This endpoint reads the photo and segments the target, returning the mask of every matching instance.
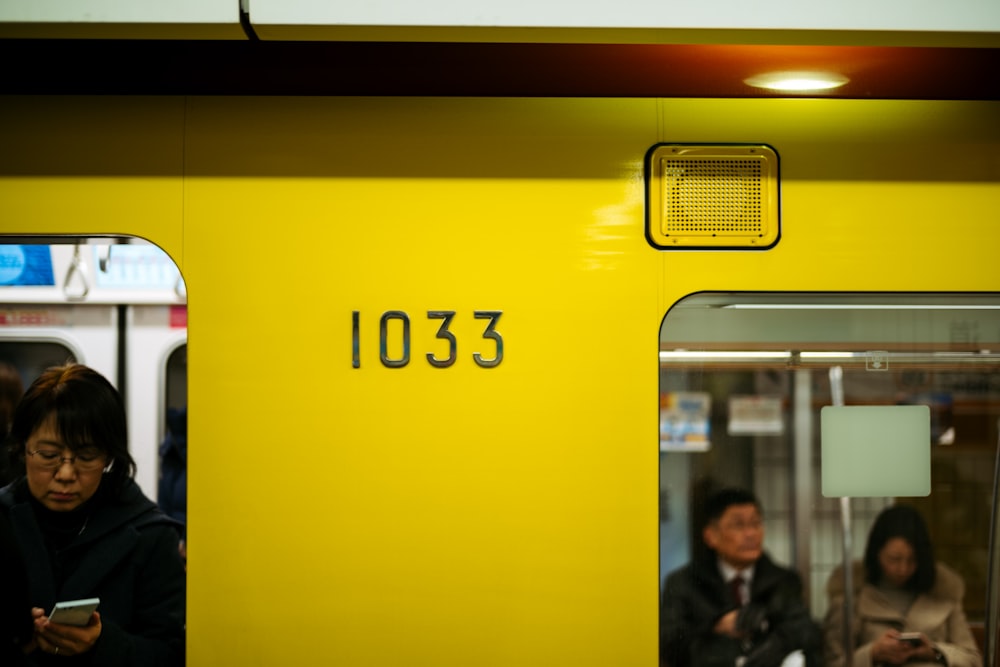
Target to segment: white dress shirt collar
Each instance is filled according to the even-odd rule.
[[[742,577],[746,586],[749,588],[753,578],[755,567],[754,565],[739,571],[723,560],[719,558],[718,563],[720,573],[724,581],[728,583],[738,575]]]

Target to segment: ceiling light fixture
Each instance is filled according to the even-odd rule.
[[[825,72],[773,72],[750,77],[744,80],[746,84],[753,87],[786,92],[808,92],[828,90],[842,86],[849,82],[848,78],[840,74]]]
[[[698,351],[686,350],[660,350],[659,355],[659,360],[664,362],[675,361],[733,361],[744,362],[752,360],[770,359],[787,360],[791,358],[791,351]]]

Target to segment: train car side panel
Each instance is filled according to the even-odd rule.
[[[6,206],[0,231],[91,233],[105,230],[147,236],[181,261],[189,296],[190,439],[189,664],[278,664],[314,661],[356,665],[655,665],[657,650],[657,348],[660,323],[668,308],[686,294],[706,290],[996,290],[993,219],[1000,196],[995,103],[775,100],[292,98],[165,98],[146,121],[128,113],[141,100],[25,98],[5,118],[31,131],[21,146],[46,145],[49,128],[98,103],[109,119],[173,156],[175,140],[155,136],[164,128],[183,127],[182,179],[169,170],[155,193],[126,145],[108,151],[112,169],[93,175],[85,163],[21,154],[6,161],[0,185]],[[769,251],[657,251],[645,241],[643,157],[652,144],[670,142],[767,143],[781,156],[782,236]],[[86,214],[65,217],[74,204]]]

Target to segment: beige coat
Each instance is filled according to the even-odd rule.
[[[962,605],[965,589],[964,582],[958,574],[943,564],[937,563],[935,585],[931,591],[918,596],[905,616],[895,611],[880,592],[864,580],[864,571],[860,563],[856,563],[853,573],[854,603],[855,610],[852,621],[854,647],[853,664],[847,667],[874,667],[871,655],[872,643],[889,629],[924,633],[944,656],[949,667],[982,667],[982,657],[967,622]],[[827,586],[829,607],[824,623],[824,650],[826,667],[844,667],[842,630],[844,597],[843,572],[839,567],[829,579]],[[931,665],[935,663],[908,663],[915,667],[920,664]]]

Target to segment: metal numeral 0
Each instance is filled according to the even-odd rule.
[[[382,316],[380,320],[380,358],[383,365],[389,368],[400,368],[404,367],[409,363],[410,353],[410,321],[408,315],[402,311],[386,311]],[[389,359],[387,352],[387,322],[392,319],[397,319],[402,321],[403,327],[403,353],[401,359]]]

